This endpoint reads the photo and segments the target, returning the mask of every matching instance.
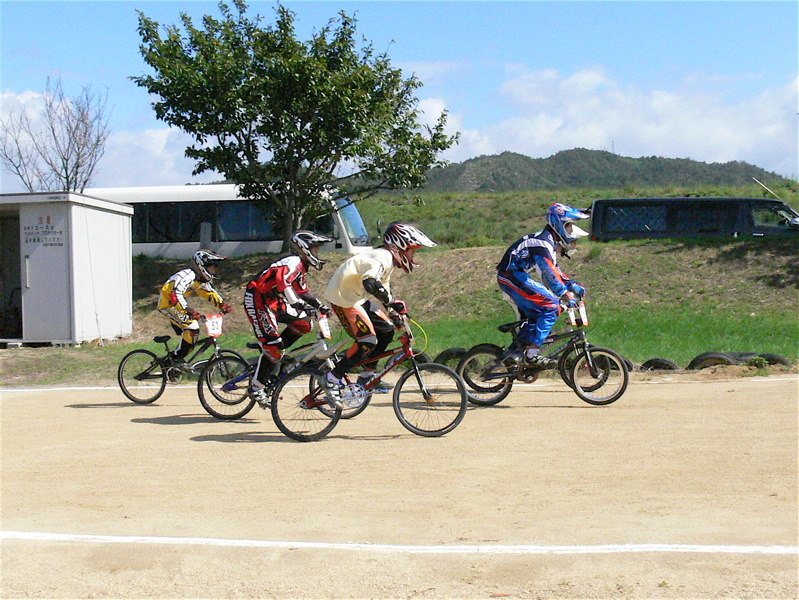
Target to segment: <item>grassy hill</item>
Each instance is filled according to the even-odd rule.
[[[587,287],[591,325],[588,335],[592,342],[615,349],[639,364],[653,357],[670,359],[683,367],[697,354],[708,351],[777,353],[799,362],[799,241],[706,242],[661,240],[584,244],[575,259],[564,263],[564,270]],[[408,302],[412,316],[428,333],[427,352],[432,356],[449,347],[467,347],[480,342],[507,343],[495,326],[512,319],[511,309],[502,299],[494,281],[494,267],[505,247],[499,246],[424,249],[417,256],[421,265],[411,274],[398,273],[393,283],[395,294]],[[77,348],[44,347],[0,350],[1,385],[115,385],[116,367],[123,354],[144,344],[158,350],[150,341],[153,336],[171,332],[163,318],[154,310],[160,284],[186,262],[140,258],[134,261],[134,331],[131,337],[101,346],[89,343]],[[226,319],[223,346],[242,349],[253,336],[241,306],[244,284],[275,257],[267,254],[227,259],[218,288],[236,308]],[[320,293],[344,255],[329,254],[330,264],[321,272],[312,272],[309,285]]]
[[[576,207],[589,207],[596,198],[648,197],[714,196],[725,197],[773,197],[761,187],[752,181],[742,186],[721,186],[709,185],[697,187],[664,186],[658,187],[638,187],[630,185],[620,188],[569,188],[556,190],[520,191],[498,193],[488,192],[454,192],[384,193],[356,203],[371,236],[377,236],[381,229],[378,222],[384,226],[394,220],[416,223],[437,243],[448,248],[478,247],[494,245],[506,245],[527,233],[541,229],[544,224],[543,216],[553,202],[563,202]],[[769,184],[770,189],[787,203],[799,211],[799,183],[790,181],[779,184]]]
[[[799,240],[734,242],[661,240],[605,243],[586,242],[573,260],[562,262],[563,269],[590,291],[587,300],[593,323],[590,340],[617,349],[639,363],[656,356],[673,360],[684,366],[695,356],[703,351],[772,352],[799,360]],[[482,341],[506,342],[494,327],[514,317],[495,284],[495,265],[504,251],[504,245],[472,248],[422,250],[416,255],[421,265],[410,274],[397,273],[392,284],[395,294],[408,302],[413,318],[431,331],[430,351],[436,353],[448,347],[466,347]],[[134,267],[137,336],[142,340],[165,330],[163,319],[154,311],[158,286],[182,264],[175,261],[140,259]],[[226,260],[220,291],[237,307],[241,306],[243,288],[250,276],[269,263],[275,256],[258,255]],[[346,257],[332,252],[324,271],[310,273],[310,288],[321,294],[335,267]],[[228,331],[248,334],[250,329],[242,310],[236,310],[227,321]]]
[[[787,183],[784,178],[747,163],[738,161],[710,164],[689,159],[672,159],[654,156],[637,158],[625,157],[610,152],[578,148],[559,152],[545,159],[536,159],[512,152],[489,156],[482,156],[431,170],[424,190],[430,192],[494,192],[552,190],[575,188],[611,188],[665,186],[699,187],[704,186],[738,186],[751,184],[754,176],[768,185]]]

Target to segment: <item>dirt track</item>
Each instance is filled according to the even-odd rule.
[[[138,407],[115,390],[2,391],[2,598],[66,598],[490,598],[797,598],[797,414],[799,378],[789,375],[778,378],[745,378],[699,382],[676,376],[669,382],[634,382],[620,401],[606,408],[585,405],[561,383],[519,388],[499,406],[470,410],[460,427],[443,439],[421,439],[402,429],[384,395],[357,419],[341,422],[326,441],[308,444],[293,443],[278,432],[267,413],[257,408],[244,421],[223,423],[206,416],[193,390],[170,388],[155,405]],[[92,540],[17,539],[8,531],[119,536]],[[372,548],[303,546],[306,542],[377,544]],[[251,540],[252,546],[208,545],[208,539]],[[199,538],[168,544],[128,536]],[[424,553],[411,553],[416,545],[429,546]],[[654,552],[641,544],[662,544]]]

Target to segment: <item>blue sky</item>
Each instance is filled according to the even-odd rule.
[[[359,33],[407,73],[415,73],[425,85],[416,93],[429,120],[446,108],[452,130],[461,132],[461,142],[444,156],[453,161],[509,150],[537,158],[575,147],[608,150],[624,156],[659,156],[715,162],[744,161],[789,177],[799,178],[797,129],[799,40],[799,4],[795,1],[668,1],[544,1],[436,2],[284,1],[296,14],[298,35],[304,41],[341,11],[357,16]],[[180,1],[0,1],[0,86],[2,115],[23,109],[36,114],[47,77],[60,77],[67,95],[77,95],[84,86],[108,91],[111,137],[93,183],[98,186],[165,185],[218,179],[212,174],[191,178],[192,162],[183,157],[186,136],[156,120],[147,94],[128,79],[149,72],[138,51],[137,10],[164,25],[177,24],[182,10],[199,22],[203,14],[218,15],[217,2]],[[273,21],[276,2],[250,2],[248,13]],[[0,192],[23,190],[11,175],[3,171]]]

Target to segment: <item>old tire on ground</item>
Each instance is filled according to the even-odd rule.
[[[791,361],[782,355],[771,353],[753,353],[729,353],[729,355],[744,364],[751,364],[754,359],[763,359],[769,365],[781,365],[791,367],[792,365]]]
[[[641,371],[651,371],[662,370],[666,371],[673,370],[679,370],[680,367],[674,362],[670,360],[661,358],[653,358],[644,362],[641,366]]]
[[[718,366],[741,365],[740,361],[736,359],[728,353],[711,351],[696,356],[689,364],[687,369],[692,370],[702,369],[714,366]]]
[[[447,366],[456,369],[460,361],[465,355],[467,351],[466,348],[456,347],[446,349],[441,352],[434,358],[433,362]]]

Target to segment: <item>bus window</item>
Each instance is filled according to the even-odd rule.
[[[254,203],[249,201],[227,201],[218,203],[217,241],[262,241],[278,239],[274,234],[271,222],[271,215],[264,211]]]
[[[799,220],[796,219],[795,213],[786,205],[771,203],[766,205],[753,203],[751,209],[754,227],[780,228],[783,229],[794,228],[798,227]]]
[[[666,230],[667,219],[665,206],[661,205],[634,206],[609,206],[605,214],[605,227],[606,232],[621,233],[652,232],[661,232]]]

